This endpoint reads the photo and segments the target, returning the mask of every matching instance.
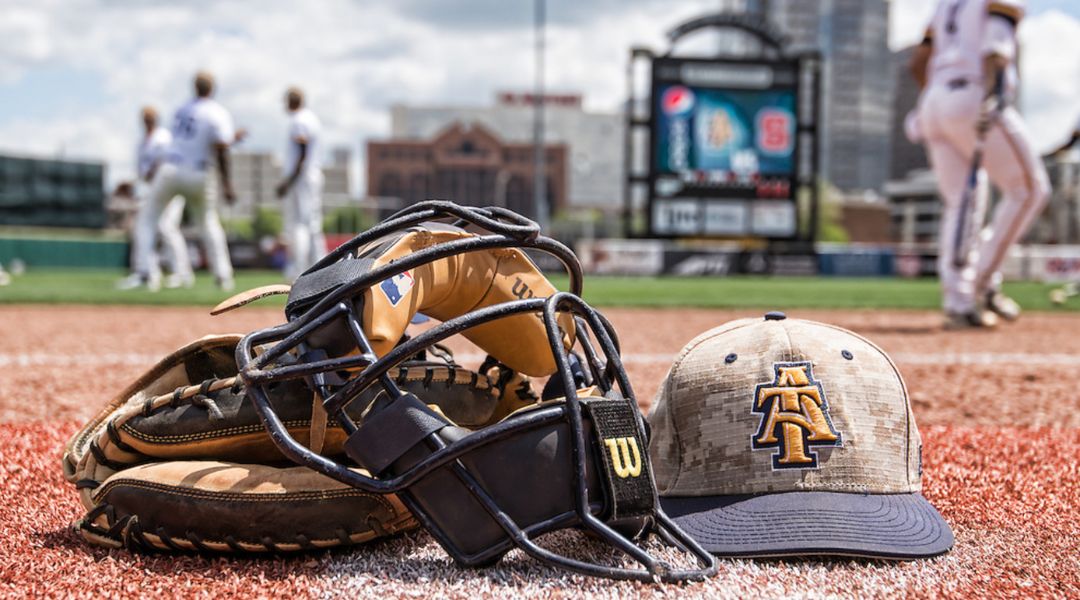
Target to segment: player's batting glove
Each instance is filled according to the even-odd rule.
[[[1005,101],[1001,89],[1002,83],[1000,78],[1004,76],[1000,73],[993,89],[983,98],[980,108],[978,121],[976,123],[977,132],[981,135],[985,135],[996,120],[1004,107]]]
[[[988,99],[983,102],[976,124],[976,131],[980,136],[984,136],[988,132],[996,118],[997,112],[995,109],[996,101]]]

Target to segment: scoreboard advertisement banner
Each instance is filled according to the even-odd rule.
[[[753,237],[788,239],[797,236],[795,194],[798,186],[799,144],[798,110],[799,102],[799,63],[659,57],[653,59],[650,132],[649,205],[650,234],[659,237]]]

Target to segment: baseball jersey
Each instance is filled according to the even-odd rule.
[[[288,137],[284,167],[286,177],[292,173],[299,159],[300,145],[297,141],[299,137],[307,140],[307,149],[304,162],[304,175],[318,171],[321,164],[319,156],[319,139],[321,135],[321,123],[310,109],[303,107],[291,113],[289,122]]]
[[[173,141],[168,156],[168,161],[181,167],[199,171],[206,170],[211,164],[215,144],[231,144],[235,137],[232,119],[227,110],[215,101],[208,98],[194,98],[176,112],[172,128]]]
[[[165,159],[171,145],[172,135],[168,129],[158,126],[141,140],[136,153],[137,174],[139,179],[146,180],[154,166]]]
[[[997,54],[1012,62],[1016,56],[1015,30],[1024,13],[1024,0],[940,0],[926,32],[926,38],[933,46],[933,53],[928,68],[928,81],[929,85],[945,83],[958,80],[981,81],[984,56],[991,54]],[[1010,64],[1008,78],[1015,81],[1015,68]]]

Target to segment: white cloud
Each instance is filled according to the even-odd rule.
[[[45,59],[51,54],[53,46],[49,30],[49,21],[45,13],[39,9],[15,6],[3,8],[3,19],[0,19],[0,39],[4,39],[4,48],[0,55],[0,85],[13,81],[28,67]]]
[[[1046,151],[1066,140],[1080,118],[1080,21],[1059,11],[1052,10],[1025,19],[1020,30],[1021,54],[1020,72],[1022,84],[1020,102],[1037,149]]]
[[[889,44],[891,49],[898,50],[917,43],[922,39],[938,0],[891,0],[890,5]]]
[[[63,147],[69,155],[105,159],[113,168],[111,179],[127,176],[131,170],[131,149],[138,134],[137,109],[148,102],[170,111],[188,97],[191,76],[199,67],[213,70],[220,84],[218,98],[252,134],[247,147],[280,151],[284,130],[281,94],[290,83],[304,87],[327,132],[327,146],[344,145],[357,148],[365,137],[386,135],[390,103],[488,103],[497,89],[531,88],[533,73],[531,11],[524,10],[520,27],[459,28],[442,27],[434,20],[403,16],[392,3],[359,3],[340,0],[303,4],[274,0],[251,4],[200,2],[182,5],[77,0],[63,3],[45,1],[26,11],[0,5],[5,15],[0,35],[18,30],[16,50],[8,43],[0,50],[0,86],[40,63],[59,64],[98,73],[107,101],[78,114],[51,115],[36,119],[0,118],[0,147],[51,154]],[[624,95],[624,72],[629,46],[645,42],[660,46],[664,30],[710,5],[702,0],[670,9],[663,3],[646,3],[626,11],[611,10],[603,19],[572,27],[553,17],[548,34],[547,82],[552,89],[584,91],[588,105],[614,111]],[[561,10],[553,2],[548,14]]]
[[[214,71],[220,81],[219,99],[232,111],[237,122],[252,132],[246,147],[280,152],[284,138],[283,89],[292,84],[303,86],[325,126],[327,148],[342,144],[358,150],[366,138],[387,135],[391,103],[486,104],[496,90],[531,88],[533,79],[533,41],[529,9],[520,11],[523,22],[515,26],[466,27],[446,25],[437,13],[421,18],[396,4],[331,0],[301,4],[279,0],[243,4],[203,1],[176,4],[97,0],[41,0],[30,4],[1,0],[0,92],[23,74],[42,65],[62,66],[98,74],[105,97],[101,104],[36,118],[0,114],[0,148],[52,155],[62,147],[67,155],[108,160],[113,180],[130,176],[132,149],[138,134],[137,108],[149,102],[169,112],[189,96],[191,74],[202,67]],[[629,47],[642,44],[663,50],[665,30],[685,19],[716,7],[712,0],[676,3],[662,2],[612,3],[608,10],[589,12],[571,3],[550,1],[546,79],[551,90],[583,92],[590,109],[617,110],[625,95],[625,69]],[[1076,95],[1077,21],[1060,14],[1045,13],[1025,23],[1025,106],[1062,105]],[[919,39],[933,0],[893,0],[891,46]],[[1032,116],[1032,126],[1042,140],[1074,108],[1065,106]],[[514,20],[516,12],[507,10],[491,18]]]

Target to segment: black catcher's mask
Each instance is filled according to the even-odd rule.
[[[332,252],[296,280],[286,306],[287,323],[251,333],[239,343],[236,357],[251,399],[275,443],[289,459],[365,491],[396,494],[456,561],[466,566],[490,565],[515,546],[543,561],[588,575],[647,581],[683,581],[714,575],[716,561],[673,523],[660,509],[647,451],[647,433],[620,358],[617,338],[608,320],[581,300],[582,272],[574,253],[556,240],[540,235],[537,224],[503,208],[466,208],[449,202],[429,201],[401,211]],[[549,377],[542,399],[505,404],[489,425],[468,430],[447,418],[434,399],[403,392],[391,377],[400,364],[460,332],[490,355],[485,365],[497,364],[509,376]],[[327,413],[347,432],[346,457],[323,457],[293,439],[268,400],[270,386],[302,377],[321,397]],[[541,534],[572,527],[581,528],[632,558],[640,567],[609,566],[556,554],[535,542]],[[636,542],[651,532],[695,558],[698,568],[675,568],[653,556]],[[569,272],[571,293],[556,292],[523,251],[542,251],[560,260]],[[442,321],[411,338],[402,334],[417,311]],[[358,421],[344,409],[371,388],[380,390]]]

